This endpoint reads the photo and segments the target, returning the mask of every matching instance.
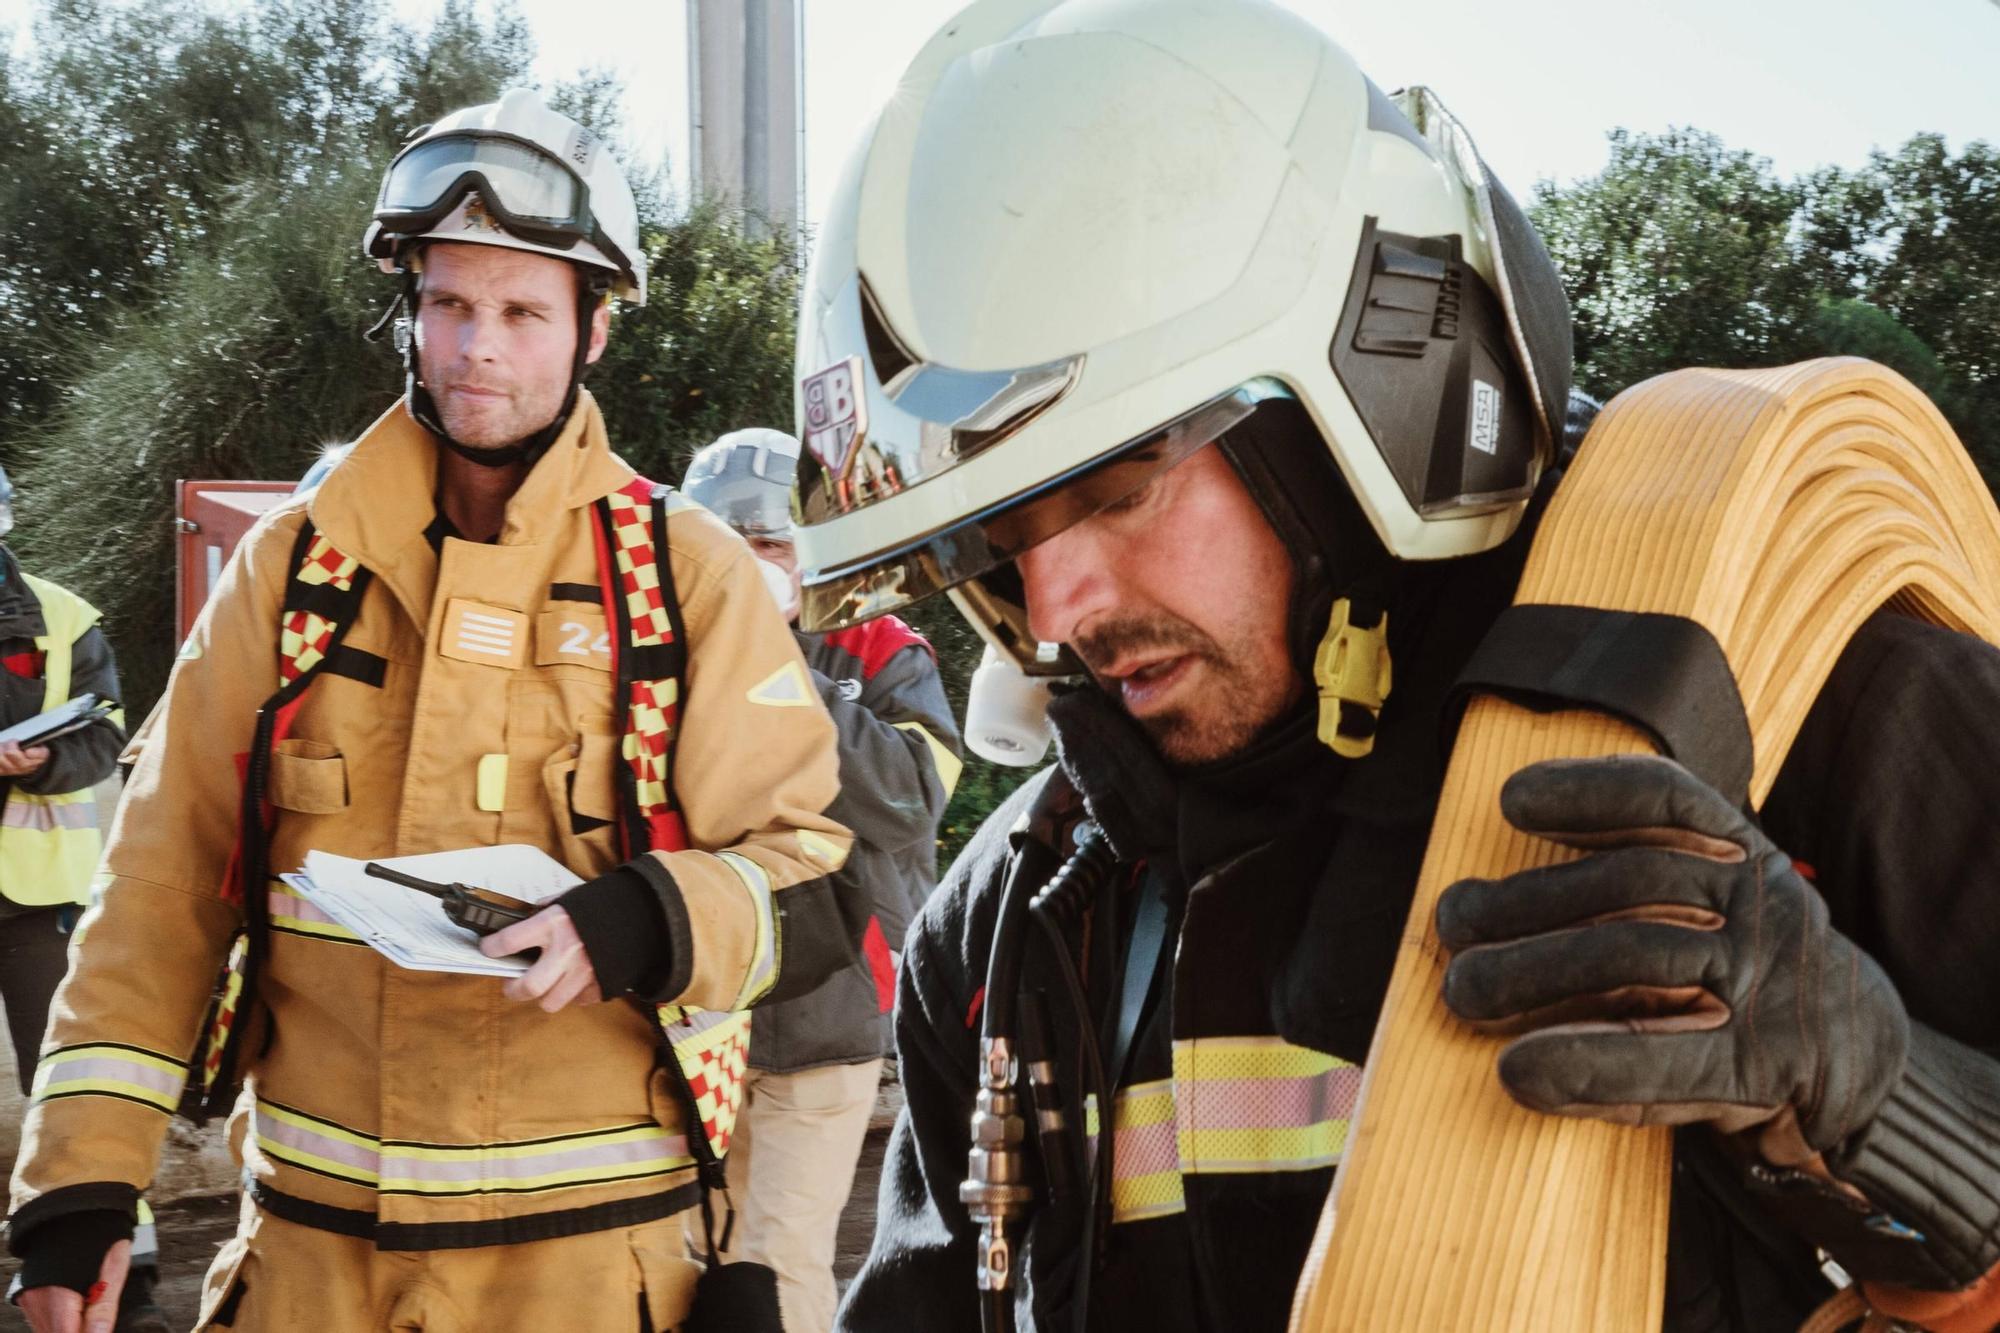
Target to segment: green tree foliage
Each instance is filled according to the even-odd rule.
[[[128,313],[158,301],[193,257],[219,249],[245,190],[272,189],[285,201],[359,155],[373,157],[418,123],[525,75],[532,52],[523,23],[508,13],[489,23],[475,18],[470,0],[450,0],[434,25],[420,33],[389,22],[385,0],[280,0],[223,11],[189,0],[142,4],[109,0],[47,0],[35,23],[33,53],[0,71],[0,234],[8,237],[0,268],[0,462],[10,462],[17,429],[53,412],[91,350]]]
[[[37,57],[6,69],[0,116],[80,154],[71,165],[0,195],[0,224],[32,241],[12,247],[0,276],[0,379],[19,410],[0,418],[0,460],[17,469],[23,523],[13,538],[29,566],[80,592],[103,609],[135,715],[156,698],[173,654],[173,485],[178,478],[297,478],[322,446],[350,439],[400,394],[400,363],[385,346],[362,341],[395,289],[358,250],[383,166],[415,126],[525,80],[533,52],[518,18],[480,19],[466,0],[454,0],[421,32],[389,23],[380,1],[294,0],[249,11],[211,11],[196,0],[143,10],[91,0],[55,0],[38,26]],[[619,448],[637,465],[671,481],[693,448],[734,425],[788,422],[798,265],[791,240],[755,240],[712,205],[671,216],[659,180],[639,182],[643,237],[654,273],[650,304],[617,310],[609,354],[591,378]],[[615,137],[618,90],[604,75],[587,75],[551,93],[552,101]],[[89,119],[83,147],[52,127]],[[116,214],[101,246],[86,219]],[[128,216],[112,206],[117,197],[149,201]]]
[[[1768,160],[1729,150],[1713,135],[1687,129],[1656,136],[1618,131],[1610,135],[1610,161],[1600,175],[1563,190],[1542,182],[1531,213],[1566,279],[1573,310],[1579,386],[1600,395],[1669,369],[1690,364],[1755,365],[1793,359],[1798,346],[1797,312],[1812,305],[1812,292],[1789,249],[1790,226],[1802,200],[1800,190],[1775,179]]]
[[[2000,227],[2000,153],[1978,141],[1954,158],[1940,135],[1918,135],[1894,154],[1878,152],[1859,170],[1824,169],[1794,182],[1780,181],[1766,160],[1728,149],[1713,134],[1675,129],[1661,136],[1613,132],[1608,164],[1600,174],[1564,187],[1541,183],[1531,213],[1564,273],[1575,315],[1579,386],[1603,397],[1657,373],[1687,365],[1763,366],[1828,354],[1868,356],[1900,370],[1938,403],[1990,480],[2000,479]]]

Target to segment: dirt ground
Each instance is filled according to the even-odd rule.
[[[156,1209],[162,1256],[161,1303],[179,1329],[193,1326],[202,1278],[218,1247],[234,1232],[237,1200],[230,1195],[203,1195],[167,1204]],[[902,1101],[898,1085],[884,1084],[872,1119],[849,1199],[841,1219],[835,1264],[836,1277],[844,1288],[865,1255],[874,1226],[876,1190],[889,1129]],[[26,1329],[25,1321],[12,1306],[0,1301],[0,1329]],[[0,1286],[11,1281],[16,1264],[10,1257],[0,1256]],[[12,1153],[0,1161],[0,1168],[11,1174]]]

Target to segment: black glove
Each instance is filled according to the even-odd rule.
[[[1709,1123],[1723,1133],[1753,1132],[1757,1151],[1776,1166],[1811,1165],[1867,1124],[1904,1072],[1910,1025],[1895,987],[1875,962],[1830,926],[1824,902],[1786,856],[1724,798],[1669,759],[1627,756],[1536,764],[1515,775],[1502,789],[1501,810],[1515,828],[1591,852],[1577,861],[1454,885],[1440,898],[1439,937],[1456,954],[1445,975],[1444,1000],[1454,1014],[1485,1031],[1527,1032],[1502,1050],[1498,1073],[1514,1099],[1535,1110],[1636,1124]]]
[[[643,999],[667,1001],[684,992],[692,977],[691,933],[679,888],[656,858],[644,854],[564,893],[558,901],[570,916],[606,999],[633,993]]]

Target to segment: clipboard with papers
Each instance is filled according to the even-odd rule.
[[[24,747],[40,743],[84,728],[112,713],[118,707],[114,701],[100,699],[95,693],[84,692],[54,708],[0,730],[0,742],[11,740]]]
[[[280,877],[309,903],[395,964],[413,970],[502,977],[524,974],[532,960],[523,955],[492,958],[480,952],[477,935],[449,920],[435,897],[365,873],[369,861],[310,850],[301,870]],[[422,879],[477,885],[530,903],[546,903],[583,881],[536,846],[509,844],[376,860],[382,865]]]

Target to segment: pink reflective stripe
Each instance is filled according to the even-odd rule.
[[[0,812],[0,826],[39,831],[51,831],[57,829],[84,829],[96,827],[95,804],[90,800],[54,803],[24,798],[26,794],[14,793],[6,800],[4,810]]]
[[[273,1160],[389,1192],[457,1195],[544,1190],[662,1174],[693,1165],[686,1138],[648,1122],[549,1139],[485,1145],[439,1145],[380,1140],[261,1100],[256,1107],[256,1144]]]
[[[320,924],[337,925],[333,918],[326,914],[308,899],[275,881],[269,893],[269,909],[273,917],[288,917],[299,921]]]
[[[1200,1080],[1176,1086],[1177,1117],[1185,1128],[1204,1130],[1264,1129],[1301,1129],[1329,1121],[1350,1119],[1360,1090],[1362,1069],[1344,1065],[1316,1075],[1285,1078],[1256,1078]]]
[[[684,1135],[660,1135],[595,1145],[567,1146],[528,1156],[519,1150],[444,1150],[452,1156],[409,1156],[394,1148],[384,1150],[390,1173],[382,1182],[385,1189],[400,1181],[421,1182],[512,1182],[638,1166],[668,1168],[688,1162]]]
[[[1113,1181],[1179,1169],[1178,1136],[1176,1128],[1171,1121],[1129,1128],[1120,1128],[1115,1132]]]
[[[349,1167],[372,1183],[379,1170],[380,1154],[359,1144],[314,1131],[301,1124],[276,1118],[260,1105],[256,1119],[258,1145],[282,1160],[293,1160],[287,1152]]]
[[[44,1096],[59,1094],[66,1084],[93,1083],[100,1085],[125,1084],[163,1095],[170,1101],[177,1101],[185,1080],[185,1071],[174,1072],[146,1063],[109,1056],[88,1056],[79,1055],[58,1061],[53,1059],[45,1061],[34,1094]]]

